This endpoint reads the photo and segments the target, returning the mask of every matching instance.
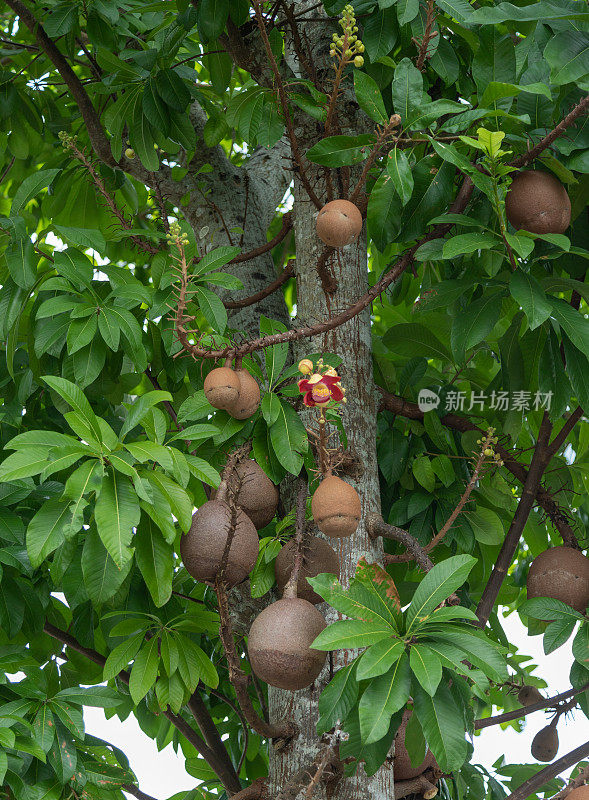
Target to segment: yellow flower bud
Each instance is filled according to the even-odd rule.
[[[360,68],[364,65],[364,58],[360,55],[359,55],[354,58],[354,63],[355,67]]]
[[[310,375],[313,371],[314,367],[312,361],[309,359],[304,359],[299,362],[298,367],[299,371],[304,375]]]

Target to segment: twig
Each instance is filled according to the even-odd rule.
[[[434,782],[436,779],[434,774],[430,769],[419,776],[412,779],[401,781],[395,781],[394,791],[396,800],[415,794],[429,800],[437,796],[438,789]]]
[[[585,766],[573,780],[571,780],[567,786],[551,798],[549,800],[563,800],[569,795],[572,790],[589,782],[589,766]]]
[[[260,0],[253,0],[256,18],[266,53],[275,79],[278,96],[283,113],[287,134],[291,147],[293,157],[299,168],[299,177],[310,199],[317,209],[321,208],[322,204],[310,184],[306,172],[290,113],[288,99],[282,79],[266,30],[266,24],[263,17]]]
[[[579,118],[581,118],[589,109],[589,95],[586,95],[558,124],[554,129],[547,134],[537,145],[527,152],[513,160],[509,162],[510,166],[521,167],[526,165],[537,158],[540,153],[550,146],[559,136]]]
[[[288,212],[283,216],[281,229],[271,240],[248,252],[239,254],[230,261],[228,264],[239,263],[253,259],[268,252],[283,241],[291,230],[293,226],[292,212]]]
[[[589,755],[589,741],[588,741],[550,764],[523,783],[511,794],[505,800],[525,800],[547,782]]]
[[[376,142],[364,165],[363,169],[356,186],[349,199],[351,203],[355,203],[359,200],[360,194],[366,182],[369,172],[386,142],[393,130],[399,126],[401,122],[401,117],[397,114],[393,114],[384,128],[378,132],[378,137]]]
[[[295,548],[292,571],[283,591],[283,597],[290,598],[296,598],[299,577],[304,557],[304,542],[305,526],[306,506],[308,489],[306,481],[302,478],[299,478],[299,485],[296,498],[295,537]]]
[[[426,24],[425,22],[424,34],[419,45],[418,56],[416,62],[416,66],[419,71],[423,72],[429,46],[432,39],[439,35],[437,31],[431,32],[432,27],[436,17],[434,2],[434,0],[428,0],[427,5]]]
[[[222,301],[226,309],[237,309],[247,307],[259,302],[267,297],[286,283],[287,280],[295,274],[295,259],[290,259],[279,276],[276,279],[263,289],[254,294],[247,297],[232,301]]]
[[[585,691],[589,690],[589,683],[587,683],[578,688],[572,688],[554,696],[530,705],[499,715],[493,717],[483,718],[475,720],[475,730],[479,730],[499,724],[503,724],[543,709],[550,708],[567,699],[575,696]]]
[[[403,545],[423,571],[427,572],[432,569],[434,565],[425,551],[414,537],[406,531],[398,527],[384,522],[381,515],[376,512],[370,512],[366,517],[366,528],[370,536],[374,538],[379,536],[396,541]]]
[[[120,787],[122,791],[132,795],[139,800],[154,800],[156,799],[142,791],[139,787],[134,784],[124,784]]]

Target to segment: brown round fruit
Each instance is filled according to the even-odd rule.
[[[580,613],[585,613],[589,602],[589,559],[576,549],[564,546],[557,546],[542,552],[532,563],[528,572],[527,585],[527,598],[548,597],[562,601]]]
[[[524,170],[518,173],[514,178],[506,198],[506,216],[516,230],[523,229],[536,234],[564,233],[570,224],[571,216],[571,203],[564,186],[548,172]]]
[[[416,767],[412,767],[410,757],[405,745],[405,735],[407,726],[412,712],[406,710],[403,715],[402,722],[395,737],[394,744],[394,755],[393,768],[395,781],[413,779],[424,773],[427,769],[438,766],[432,752],[428,749],[422,763]]]
[[[235,405],[239,399],[240,385],[240,379],[234,370],[228,367],[222,367],[211,370],[206,377],[204,383],[204,392],[207,399],[215,408],[222,410],[227,410]]]
[[[239,420],[244,420],[250,418],[258,408],[260,404],[260,389],[258,383],[247,370],[240,368],[234,371],[238,378],[240,386],[237,400],[230,406],[227,409],[231,416]]]
[[[350,536],[356,531],[361,517],[361,503],[359,495],[353,487],[336,476],[328,475],[323,480],[313,495],[311,504],[313,517],[319,528],[324,534],[331,538],[341,538]]]
[[[187,570],[195,579],[211,583],[215,581],[221,566],[231,522],[232,511],[226,502],[218,500],[211,500],[202,505],[193,516],[191,527],[187,534],[181,537],[180,552],[183,563]],[[251,521],[241,509],[237,509],[236,527],[231,544],[223,577],[228,586],[234,586],[244,581],[255,565],[259,549],[259,541],[256,529]]]
[[[538,732],[532,741],[531,750],[531,754],[537,761],[544,762],[549,762],[553,760],[557,754],[559,746],[559,740],[558,733],[555,727],[549,725]]]
[[[305,543],[303,551],[303,559],[297,584],[297,597],[304,599],[313,604],[323,603],[324,599],[314,592],[307,580],[308,577],[314,577],[319,574],[324,573],[335,574],[339,579],[340,571],[340,562],[338,556],[330,545],[325,540],[318,537],[310,537]],[[275,574],[278,588],[281,594],[291,575],[296,549],[296,540],[291,538],[281,550],[275,562]]]
[[[293,691],[304,688],[312,684],[321,671],[326,659],[326,652],[311,649],[310,645],[326,626],[324,618],[314,605],[303,599],[297,598],[283,598],[266,607],[256,618],[251,627],[248,640],[248,652],[252,668],[257,677],[272,686]]]
[[[522,706],[529,706],[544,700],[544,698],[538,689],[533,686],[524,685],[518,692],[518,700]]]
[[[589,785],[585,784],[574,789],[566,796],[566,800],[589,800]]]
[[[316,224],[317,235],[327,245],[334,248],[341,248],[356,241],[361,231],[363,222],[361,212],[354,204],[346,200],[339,199],[327,203],[319,212]]]
[[[241,462],[236,468],[237,477],[240,481],[239,489],[236,496],[236,503],[247,515],[259,531],[270,523],[276,513],[279,497],[278,490],[260,466],[254,461],[249,459]]]

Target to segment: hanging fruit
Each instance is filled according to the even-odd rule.
[[[350,484],[331,474],[327,474],[313,495],[311,505],[313,517],[319,528],[325,535],[331,538],[343,538],[351,536],[357,529],[361,516],[361,500],[355,489]]]
[[[514,177],[506,198],[506,217],[516,230],[524,229],[535,234],[564,233],[570,224],[571,218],[571,202],[563,185],[549,173],[535,170],[523,170]]]
[[[323,668],[327,653],[311,649],[312,642],[326,627],[325,620],[316,607],[306,600],[299,598],[283,598],[266,607],[256,618],[251,627],[248,639],[248,653],[252,668],[257,677],[273,686],[293,691],[307,687],[313,683]]]
[[[223,367],[213,369],[206,377],[204,383],[204,392],[207,399],[214,408],[227,411],[235,419],[244,420],[250,418],[257,410],[260,404],[260,390],[257,382],[246,369],[241,366],[241,358],[237,359],[236,369],[232,369],[232,359],[228,356]]]
[[[531,747],[531,754],[537,761],[544,762],[549,762],[553,760],[558,753],[559,743],[558,733],[554,724],[551,724],[540,730],[534,738]]]
[[[327,245],[334,248],[340,248],[355,243],[361,231],[363,222],[360,210],[352,202],[342,199],[338,199],[327,203],[319,212],[316,223],[316,231],[319,238]]]
[[[246,459],[238,464],[236,468],[236,482],[238,487],[235,499],[236,504],[245,512],[258,530],[267,526],[274,517],[278,505],[279,493],[277,488],[268,477],[261,467],[254,460]]]
[[[529,569],[527,581],[527,598],[547,597],[559,600],[573,608],[580,613],[585,613],[589,602],[589,560],[581,551],[565,546],[557,546],[542,552],[532,563]]]

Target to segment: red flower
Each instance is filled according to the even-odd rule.
[[[298,383],[299,391],[304,394],[303,403],[309,407],[314,407],[318,405],[324,405],[331,400],[338,402],[344,398],[344,393],[339,384],[341,379],[339,376],[323,375],[316,373],[309,378],[303,378]]]

